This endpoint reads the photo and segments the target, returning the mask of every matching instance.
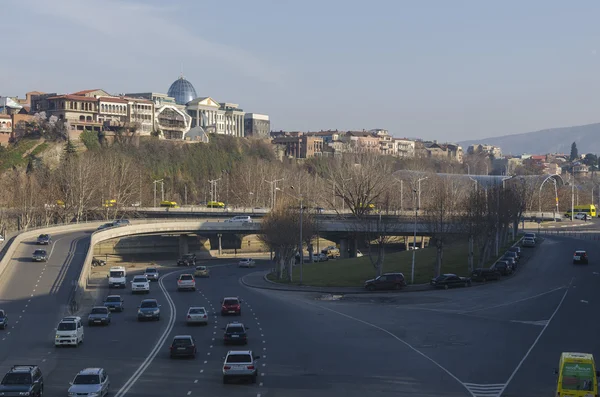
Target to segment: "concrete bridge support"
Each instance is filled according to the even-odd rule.
[[[351,258],[355,258],[357,255],[358,242],[356,237],[354,237],[349,239],[349,257]]]
[[[342,238],[340,241],[340,257],[343,259],[348,258],[348,254],[349,254],[348,250],[349,240],[348,238]]]
[[[189,251],[188,235],[186,234],[181,234],[179,237],[179,255],[181,256],[187,254]]]

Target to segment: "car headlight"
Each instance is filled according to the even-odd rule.
[[[138,310],[138,314],[142,314],[144,313],[140,310]]]
[[[77,394],[73,392],[68,392],[68,395],[69,397],[74,396]]]
[[[60,336],[57,334],[55,336],[56,339],[59,339]]]
[[[154,311],[153,314],[159,314],[160,313],[160,309],[159,311],[158,309]]]

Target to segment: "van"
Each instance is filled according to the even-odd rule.
[[[597,379],[600,374],[600,372],[596,370],[593,355],[588,353],[581,353],[563,352],[560,357],[559,366],[554,373],[558,375],[556,395],[563,397],[577,397],[598,396],[598,384]]]
[[[61,320],[56,329],[55,342],[55,346],[71,345],[77,347],[81,343],[83,343],[84,335],[84,331],[83,326],[81,321],[81,317],[75,316],[71,316],[69,317],[65,317]]]
[[[107,275],[108,280],[109,288],[126,288],[126,269],[122,266],[114,266],[116,267],[111,267],[109,271],[109,275]]]
[[[232,218],[225,221],[225,222],[232,223],[253,223],[253,221],[250,216],[249,216],[243,215],[245,216],[236,216]]]

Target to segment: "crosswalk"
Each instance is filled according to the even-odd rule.
[[[506,386],[506,384],[482,384],[464,383],[464,385],[471,393],[475,397],[499,397]]]

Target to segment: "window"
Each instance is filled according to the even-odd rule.
[[[252,356],[248,354],[231,354],[227,356],[226,364],[227,363],[251,363],[252,361]]]
[[[146,301],[148,302],[142,302],[141,306],[139,307],[144,308],[154,308],[158,307],[157,302],[149,301],[151,302]]]
[[[6,374],[2,381],[3,386],[4,385],[28,385],[32,383],[32,378],[30,373],[10,373]]]
[[[190,338],[178,338],[173,340],[173,344],[172,345],[176,347],[181,347],[190,346],[193,344]]]
[[[119,302],[121,301],[120,297],[114,296],[116,297],[107,297],[106,302]]]
[[[244,332],[244,328],[241,326],[231,326],[227,328],[227,332],[230,333],[242,333]]]
[[[91,314],[107,314],[108,312],[108,308],[93,308],[91,312]]]
[[[58,325],[57,330],[60,331],[69,331],[76,330],[76,323],[74,322],[62,322]]]
[[[98,375],[89,375],[85,374],[87,375],[77,375],[73,382],[73,384],[84,385],[90,385],[99,384],[100,382],[100,376]]]
[[[200,308],[193,308],[195,309],[190,309],[189,312],[191,314],[205,314],[205,310]]]
[[[238,301],[233,299],[228,299],[223,302],[224,305],[237,305],[238,303]]]

